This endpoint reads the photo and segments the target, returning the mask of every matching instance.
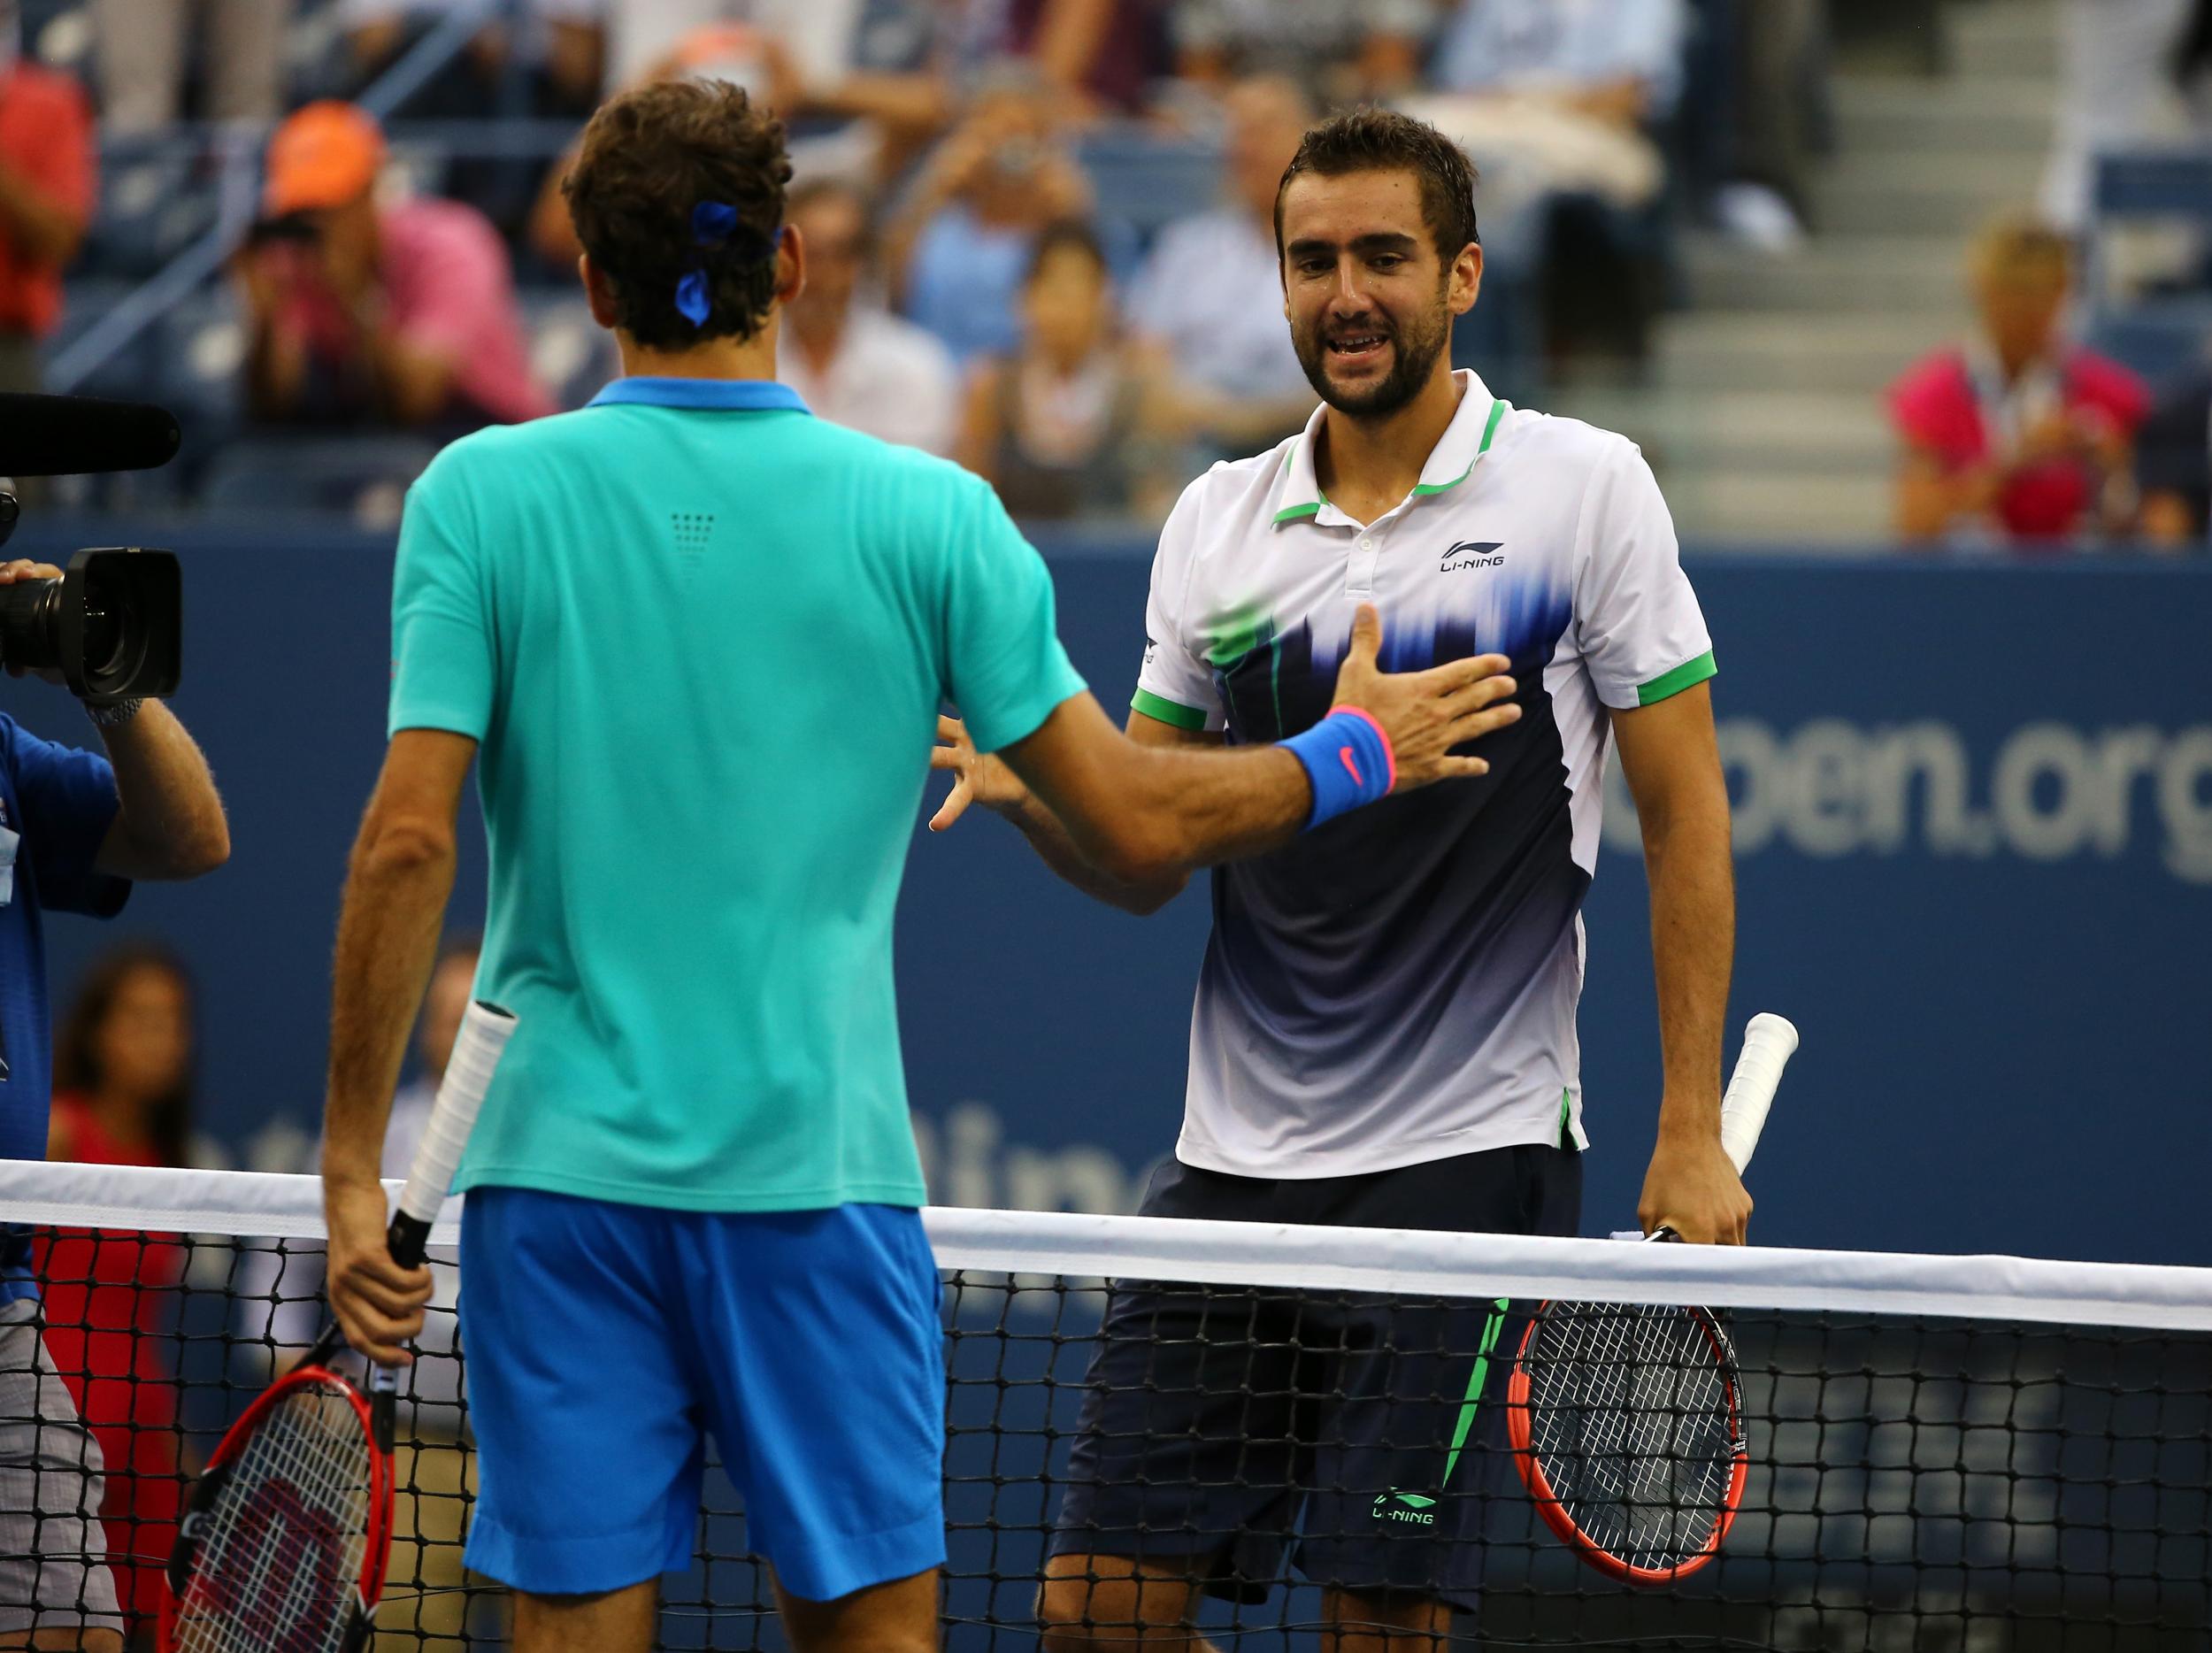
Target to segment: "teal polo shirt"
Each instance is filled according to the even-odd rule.
[[[573,413],[480,432],[447,448],[409,492],[396,562],[390,730],[447,730],[476,738],[489,849],[489,900],[478,990],[519,1017],[465,1158],[458,1186],[515,1186],[665,1208],[733,1211],[819,1209],[855,1201],[918,1206],[925,1192],[907,1111],[893,987],[892,917],[942,701],[955,702],[985,750],[1021,740],[1084,686],[1057,642],[1050,578],[986,484],[949,463],[815,419],[792,391],[773,382],[627,378]]]

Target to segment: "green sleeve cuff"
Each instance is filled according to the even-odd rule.
[[[1188,708],[1165,699],[1140,688],[1135,693],[1131,703],[1132,709],[1157,721],[1187,731],[1202,731],[1207,727],[1208,714],[1202,710]]]
[[[1713,653],[1709,650],[1640,686],[1637,691],[1639,707],[1647,706],[1668,698],[1716,675],[1717,668]]]

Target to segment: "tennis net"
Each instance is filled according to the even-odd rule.
[[[1133,1645],[1133,1618],[1179,1620],[1184,1597],[1114,1595],[1115,1555],[1206,1582],[1187,1603],[1197,1632],[1219,1649],[1315,1648],[1331,1615],[1391,1614],[1440,1595],[1453,1603],[1449,1647],[1845,1649],[2204,1649],[2212,1627],[2212,1270],[1962,1257],[1706,1248],[939,1209],[927,1219],[948,1285],[945,1645],[957,1653],[1040,1646],[1039,1579],[1067,1496],[1084,1517],[1044,1611],[1062,1630],[1044,1645]],[[89,1607],[87,1562],[107,1561],[125,1616],[152,1613],[187,1475],[320,1320],[319,1188],[309,1178],[0,1163],[0,1221],[29,1226],[42,1273],[43,1343],[58,1379],[27,1371],[23,1310],[0,1311],[0,1640],[35,1611],[51,1626]],[[1525,1309],[1546,1301],[1709,1305],[1734,1345],[1747,1467],[1739,1513],[1711,1564],[1657,1588],[1622,1584],[1586,1565],[1538,1520],[1498,1424]],[[377,1647],[448,1650],[503,1644],[501,1592],[458,1566],[474,1471],[449,1260],[402,1405],[397,1526]],[[668,1581],[662,1644],[672,1649],[780,1649],[768,1571],[752,1557],[734,1490],[710,1468],[693,1571]],[[86,1456],[27,1417],[57,1380],[87,1420],[107,1468],[97,1520],[80,1520]],[[824,1410],[867,1404],[869,1372],[824,1372]],[[1091,1373],[1116,1291],[1112,1381]]]

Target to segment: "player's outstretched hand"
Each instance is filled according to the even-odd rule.
[[[941,715],[938,719],[938,744],[932,751],[931,768],[954,773],[956,782],[945,800],[927,823],[933,833],[949,829],[973,803],[1002,811],[1018,807],[1028,796],[1027,788],[996,756],[977,752],[960,719]]]
[[[385,1193],[380,1184],[372,1181],[358,1185],[330,1185],[325,1192],[328,1233],[326,1268],[329,1302],[350,1347],[368,1359],[388,1367],[411,1364],[411,1357],[403,1345],[420,1334],[424,1307],[432,1295],[432,1277],[426,1265],[404,1270],[393,1259],[388,1242]]]
[[[1453,750],[1518,719],[1522,709],[1509,698],[1517,690],[1515,680],[1504,674],[1510,662],[1502,654],[1482,654],[1415,673],[1386,673],[1378,664],[1382,629],[1375,608],[1363,604],[1356,612],[1348,650],[1338,673],[1333,705],[1355,705],[1374,718],[1390,739],[1396,765],[1396,791],[1403,791],[1449,777],[1482,775],[1490,765],[1480,757],[1453,754]]]

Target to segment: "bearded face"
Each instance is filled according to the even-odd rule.
[[[1315,390],[1331,407],[1356,419],[1385,419],[1409,404],[1439,370],[1448,344],[1452,318],[1470,303],[1479,265],[1441,260],[1423,213],[1417,180],[1409,172],[1371,172],[1333,176],[1302,175],[1292,181],[1283,202],[1285,306],[1298,360]]]

